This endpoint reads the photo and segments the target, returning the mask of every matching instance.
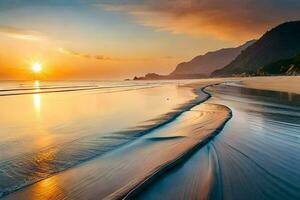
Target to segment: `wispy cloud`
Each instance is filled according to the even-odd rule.
[[[40,40],[44,40],[48,38],[42,33],[34,30],[30,30],[13,27],[10,26],[0,25],[0,34],[8,37],[17,39],[26,40],[36,40],[34,41]]]
[[[120,59],[109,57],[110,56],[99,55],[95,55],[83,53],[71,50],[70,50],[63,48],[58,48],[58,51],[63,54],[74,56],[76,56],[89,59],[104,60],[118,60]]]
[[[167,60],[176,59],[175,57],[171,56],[166,56],[158,57],[152,58],[154,57],[148,58],[118,58],[102,55],[94,55],[71,50],[63,48],[58,48],[58,52],[59,52],[66,55],[75,56],[88,59],[93,59],[107,61],[134,61],[147,62],[157,60]]]
[[[115,3],[107,3],[103,6],[108,10],[126,12],[137,18],[138,22],[146,26],[155,27],[157,30],[196,36],[210,35],[220,39],[233,40],[245,40],[258,37],[269,28],[285,21],[295,20],[300,19],[300,0],[235,0],[185,0],[143,0],[139,1],[133,0],[127,0],[125,4],[120,1],[112,1]]]

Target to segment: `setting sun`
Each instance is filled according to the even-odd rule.
[[[32,71],[35,73],[40,73],[42,69],[42,65],[39,63],[34,63],[32,66]]]

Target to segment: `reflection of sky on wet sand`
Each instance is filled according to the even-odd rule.
[[[248,89],[231,86],[218,85],[206,89],[212,94],[212,98],[206,102],[227,105],[232,111],[232,117],[227,123],[221,133],[216,136],[209,144],[199,150],[186,162],[160,177],[140,193],[140,198],[134,199],[159,199],[163,196],[166,199],[234,199],[238,200],[243,199],[292,200],[300,198],[300,184],[299,186],[300,175],[299,171],[300,163],[299,157],[300,151],[299,139],[300,133],[300,95],[292,94],[293,98],[287,93]],[[204,193],[200,190],[204,187]],[[209,175],[212,170],[211,177]]]
[[[43,199],[50,199],[56,196],[55,195],[55,194],[59,194],[63,192],[61,191],[57,192],[57,188],[55,188],[51,190],[49,190],[49,188],[53,188],[52,185],[55,185],[60,183],[55,181],[57,180],[54,178],[52,179],[48,179],[43,182],[43,183],[38,185],[38,187],[35,187],[35,193],[38,194],[43,194]],[[46,193],[44,191],[50,191]]]

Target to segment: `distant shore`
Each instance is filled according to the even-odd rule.
[[[300,94],[300,76],[275,76],[271,77],[252,77],[242,78],[241,80],[244,87],[256,89],[260,89],[277,91],[284,92],[295,93]]]

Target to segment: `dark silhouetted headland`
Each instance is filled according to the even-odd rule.
[[[300,53],[300,21],[295,21],[293,22],[287,22],[280,25],[267,32],[256,42],[245,50],[234,60],[228,65],[223,68],[212,73],[213,76],[228,76],[245,74],[248,75],[256,75],[257,70],[264,66],[277,61],[281,59],[287,59],[292,57]]]

